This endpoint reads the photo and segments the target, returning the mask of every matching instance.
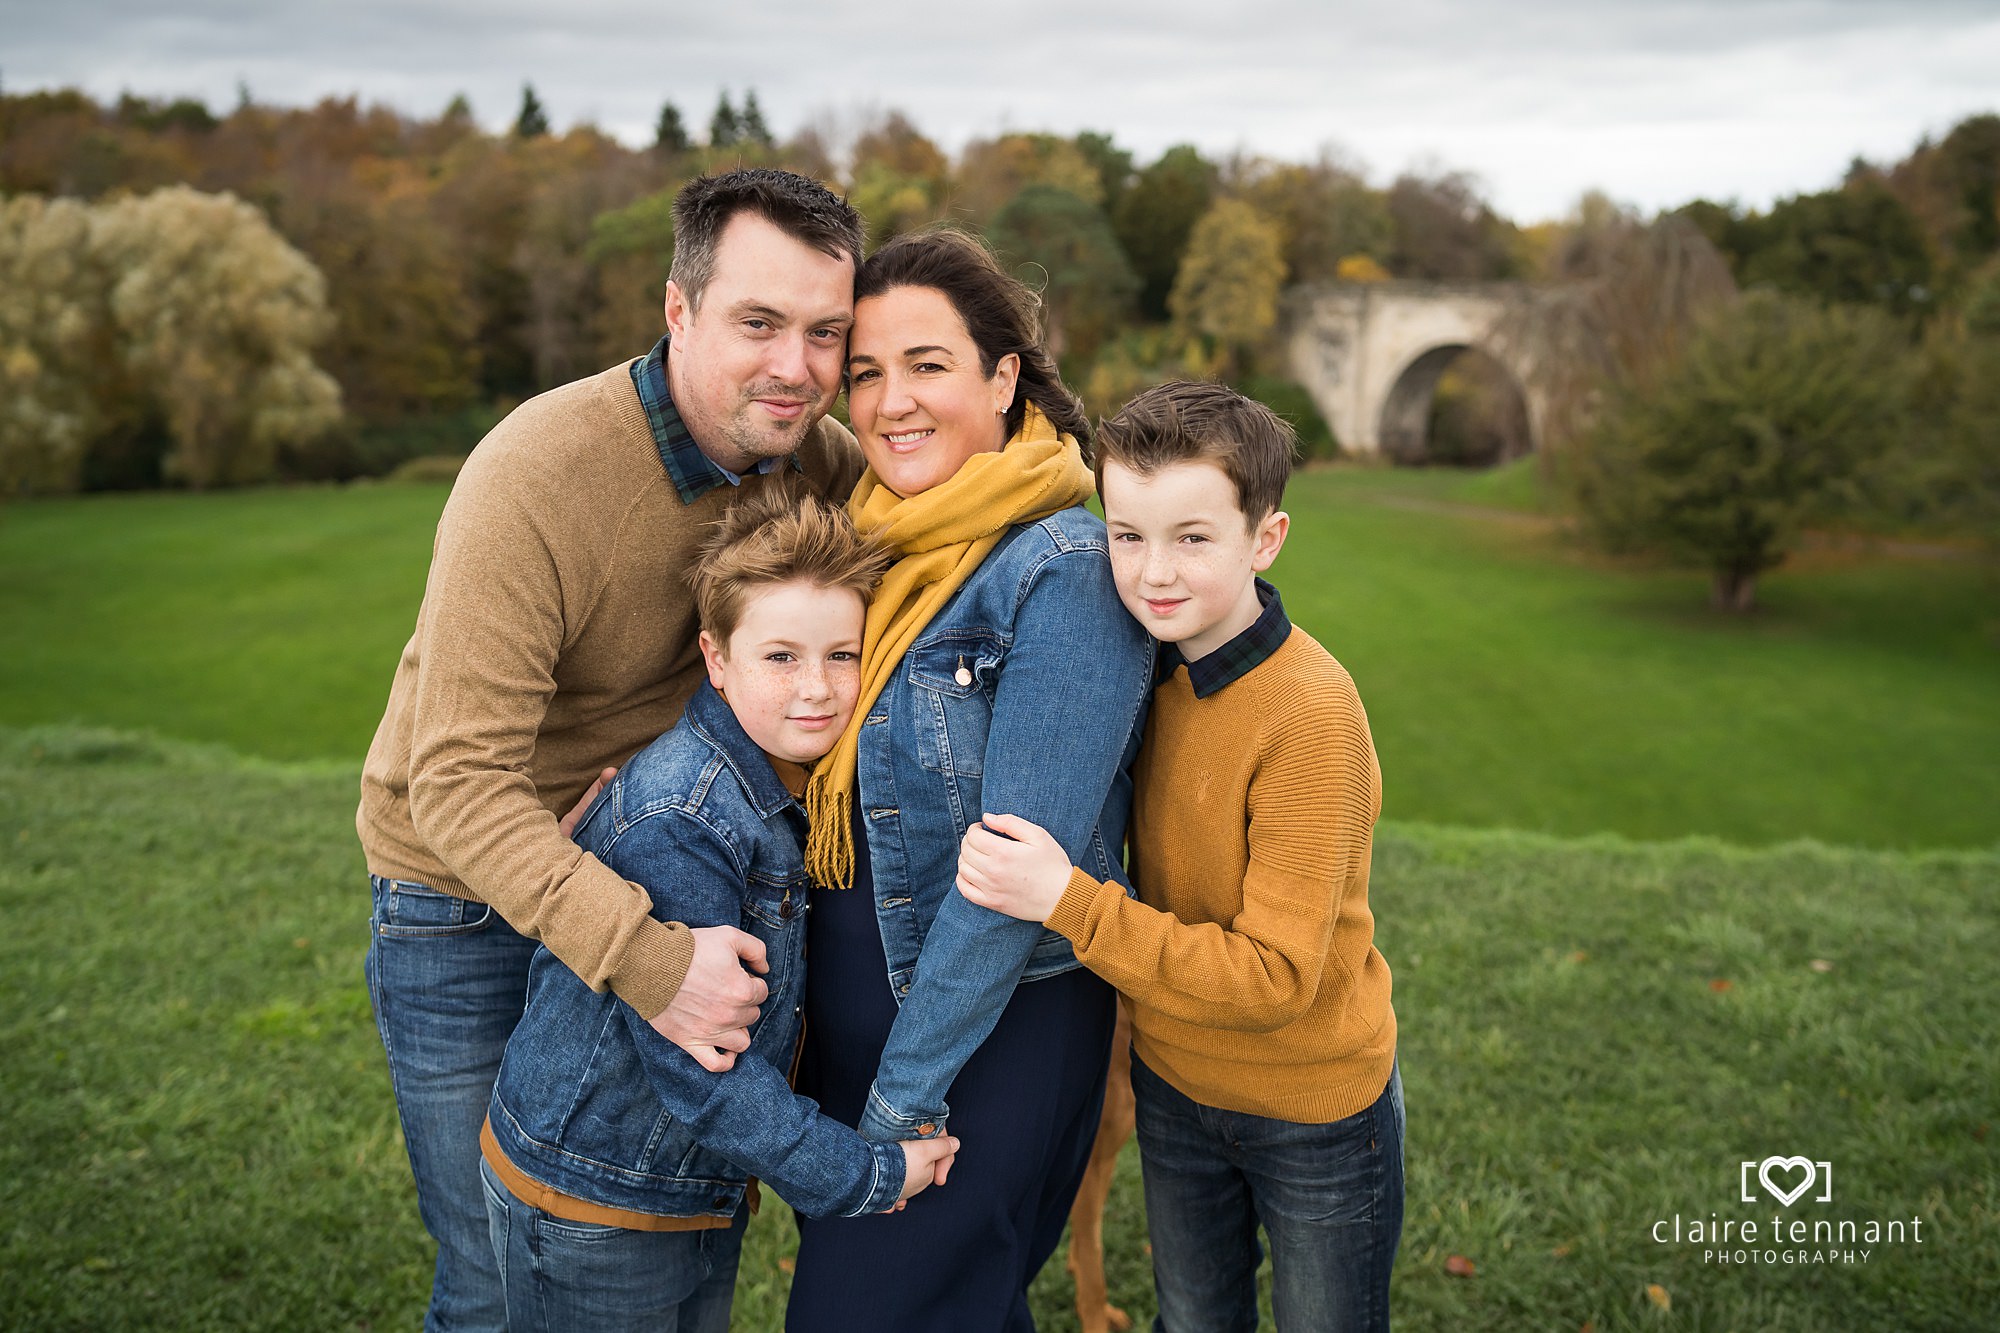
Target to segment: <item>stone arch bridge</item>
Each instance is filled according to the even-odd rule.
[[[1467,349],[1487,355],[1507,372],[1520,390],[1526,410],[1530,449],[1540,446],[1548,397],[1523,338],[1509,332],[1524,327],[1534,298],[1529,287],[1519,283],[1390,281],[1371,283],[1332,283],[1297,287],[1287,294],[1285,316],[1292,375],[1308,390],[1344,450],[1414,461],[1422,457],[1432,396],[1443,370]]]

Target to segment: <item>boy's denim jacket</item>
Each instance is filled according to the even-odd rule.
[[[1128,885],[1122,853],[1132,794],[1130,773],[1151,682],[1152,643],[1116,597],[1103,522],[1080,506],[1013,528],[920,634],[862,723],[859,753],[859,801],[890,985],[900,1005],[859,1128],[873,1140],[929,1137],[945,1131],[949,1084],[994,1026],[1017,985],[1078,967],[1071,945],[1055,932],[975,906],[954,889],[963,832],[985,812],[1016,814],[1045,828],[1089,875]]]
[[[654,917],[695,927],[731,924],[764,941],[769,993],[751,1030],[751,1046],[726,1074],[711,1073],[613,994],[594,992],[544,947],[532,959],[525,1014],[507,1046],[488,1113],[494,1135],[508,1159],[525,1175],[572,1196],[617,1208],[664,1216],[734,1215],[752,1173],[769,1183],[792,1206],[813,1217],[881,1212],[898,1200],[906,1173],[903,1151],[893,1143],[869,1142],[793,1093],[786,1079],[798,1039],[808,883],[803,864],[805,814],[712,686],[703,682],[677,725],[628,762],[580,821],[575,839],[614,870],[652,892]]]

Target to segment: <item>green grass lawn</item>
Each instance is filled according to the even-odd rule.
[[[1275,574],[1295,618],[1324,641],[1356,676],[1377,736],[1388,817],[1448,824],[1657,838],[1699,833],[1755,844],[1799,836],[1876,847],[1994,846],[2000,828],[2000,609],[1991,575],[1973,562],[1820,554],[1766,580],[1766,612],[1744,621],[1709,614],[1701,575],[1607,568],[1578,556],[1534,514],[1532,475],[1522,468],[1479,474],[1346,468],[1301,473],[1288,496],[1295,532]],[[358,486],[197,495],[160,494],[36,502],[0,509],[0,726],[82,722],[224,744],[250,755],[359,761],[419,601],[442,487]]]
[[[1984,1326],[2000,1306],[2000,1185],[1989,1140],[2000,1070],[1991,1037],[2000,1011],[2000,627],[1991,577],[1972,562],[1821,551],[1766,580],[1766,612],[1744,621],[1708,614],[1701,576],[1604,565],[1577,554],[1539,513],[1531,475],[1332,469],[1301,474],[1289,495],[1295,535],[1275,573],[1289,607],[1356,675],[1377,736],[1387,791],[1372,896],[1395,981],[1408,1105],[1410,1202],[1395,1297],[1399,1325],[1419,1329],[1957,1329]],[[351,823],[358,766],[418,602],[443,488],[373,486],[38,502],[0,509],[0,1276],[0,1328],[369,1329],[416,1324],[430,1268],[360,971],[369,906]],[[1650,1236],[1655,1221],[1776,1213],[1736,1201],[1738,1163],[1777,1155],[1834,1163],[1834,1201],[1783,1210],[1801,1220],[1923,1218],[1925,1243],[1879,1246],[1864,1265],[1723,1267]],[[1152,1309],[1136,1163],[1128,1148],[1108,1225],[1112,1294],[1144,1323]],[[740,1328],[779,1327],[790,1225],[775,1202],[753,1226],[737,1303]],[[1033,1293],[1043,1328],[1072,1329],[1068,1275],[1051,1263]]]
[[[0,508],[0,725],[81,721],[221,744],[248,754],[291,759],[333,757],[359,763],[381,713],[400,650],[412,630],[446,487],[362,485],[195,494],[152,493],[41,501]]]
[[[1652,845],[1389,823],[1380,834],[1372,898],[1395,981],[1409,1117],[1409,1207],[1395,1291],[1398,1326],[1418,1330],[1957,1330],[1987,1326],[2000,1303],[2000,1180],[1990,1128],[2000,1079],[2000,854],[1843,851],[1804,843],[1750,851],[1703,839]],[[429,1262],[361,976],[368,904],[351,830],[353,764],[280,764],[95,731],[0,732],[0,1024],[0,1327],[12,1329],[374,1329],[414,1327],[422,1314]],[[1922,1219],[1922,1243],[1877,1246],[1865,1264],[1721,1267],[1650,1233],[1660,1219],[1771,1216],[1811,1220]],[[738,1328],[778,1328],[790,1225],[775,1202],[753,1225],[739,1290]],[[1113,1296],[1143,1320],[1152,1310],[1135,1166],[1129,1151],[1108,1224]],[[1738,1204],[1738,1162],[1794,1153],[1834,1164],[1832,1202]],[[1068,1277],[1052,1262],[1034,1289],[1043,1328],[1073,1329]],[[1470,1259],[1474,1276],[1451,1275],[1449,1257]]]

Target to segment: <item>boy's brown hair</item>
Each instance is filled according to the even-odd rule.
[[[1298,458],[1297,435],[1291,426],[1266,406],[1223,385],[1174,380],[1141,392],[1099,427],[1096,438],[1096,475],[1101,496],[1105,462],[1115,461],[1144,477],[1177,463],[1204,461],[1218,466],[1231,481],[1250,530],[1280,507],[1285,484]]]
[[[800,581],[828,589],[851,589],[867,602],[895,553],[859,534],[843,509],[782,477],[773,477],[753,494],[730,508],[703,541],[688,579],[694,593],[700,625],[724,652],[741,618],[747,594],[759,588]]]

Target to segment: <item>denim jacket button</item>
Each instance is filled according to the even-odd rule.
[[[934,1122],[926,1122],[917,1127],[917,1132],[919,1136],[927,1137],[935,1134],[937,1127]]]

